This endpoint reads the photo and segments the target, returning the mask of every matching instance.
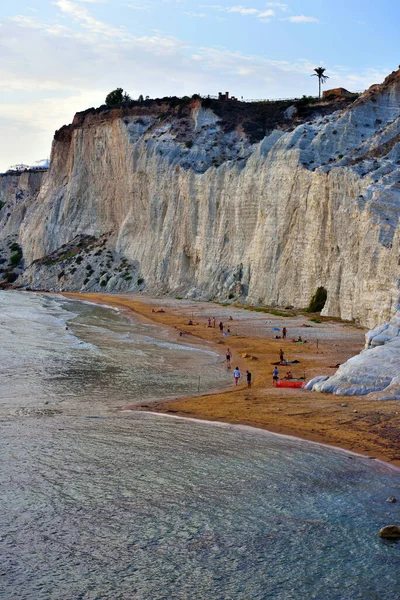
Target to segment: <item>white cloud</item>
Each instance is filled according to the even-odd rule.
[[[296,23],[315,23],[319,22],[319,19],[311,16],[298,15],[296,16],[292,16],[285,19],[291,22]]]
[[[204,13],[199,13],[187,11],[183,13],[190,18],[205,18],[208,16]]]
[[[263,11],[258,13],[257,17],[260,19],[263,19],[272,17],[275,15],[275,11],[274,11],[270,9],[270,10]]]
[[[246,8],[242,6],[235,6],[225,9],[228,11],[226,12],[237,13],[244,15],[258,15],[260,11],[258,9],[252,8]]]
[[[76,20],[81,22],[82,26],[95,33],[113,37],[118,36],[124,36],[125,32],[124,28],[115,28],[93,18],[85,7],[80,6],[76,1],[74,2],[70,0],[57,0],[53,3],[64,13],[71,16]]]
[[[271,17],[275,16],[275,11],[271,9],[263,10],[258,9],[250,7],[246,7],[242,5],[238,5],[226,7],[219,5],[200,5],[200,7],[205,8],[216,10],[220,12],[235,13],[244,16],[252,16],[257,18],[264,22],[269,22]],[[274,3],[268,3],[269,6]]]

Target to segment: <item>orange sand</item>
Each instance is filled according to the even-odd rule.
[[[132,409],[165,413],[201,419],[247,425],[340,447],[400,466],[400,402],[371,400],[364,397],[341,397],[300,390],[274,388],[272,382],[272,362],[279,360],[279,348],[283,349],[286,356],[294,357],[301,361],[300,365],[279,367],[281,376],[289,369],[298,377],[305,372],[308,379],[316,375],[329,375],[335,372],[330,366],[343,362],[361,350],[363,343],[363,332],[351,325],[325,322],[320,327],[332,327],[332,339],[324,339],[317,348],[315,343],[301,345],[295,344],[290,340],[275,340],[271,331],[267,340],[264,332],[262,336],[257,322],[245,321],[249,311],[226,308],[225,326],[230,325],[233,333],[229,338],[223,338],[217,328],[207,328],[207,317],[220,312],[222,307],[207,303],[196,303],[196,316],[193,320],[200,324],[192,326],[186,325],[193,314],[177,301],[165,300],[165,307],[159,299],[122,295],[64,293],[65,296],[132,310],[137,314],[156,323],[176,329],[177,340],[180,340],[179,331],[186,332],[183,339],[188,341],[191,335],[201,339],[215,342],[217,350],[224,356],[228,345],[233,354],[232,369],[237,366],[242,370],[242,384],[222,392],[174,400],[123,407]],[[243,376],[247,368],[252,372],[253,386],[248,388]],[[227,317],[233,312],[244,320],[228,322]],[[294,327],[292,318],[284,318],[283,323],[290,330]],[[162,307],[166,313],[154,313]],[[264,319],[271,316],[266,314],[259,317]],[[341,331],[347,333],[344,338],[340,336]],[[303,316],[304,323],[308,321],[308,316]],[[308,337],[305,328],[303,339]]]

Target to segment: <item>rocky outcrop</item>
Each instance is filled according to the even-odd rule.
[[[319,286],[327,289],[327,300],[323,313],[359,322],[371,327],[390,318],[398,307],[400,231],[398,222],[400,201],[400,75],[398,71],[345,109],[333,113],[327,104],[306,113],[300,104],[288,112],[291,102],[275,107],[193,100],[182,104],[163,101],[111,110],[92,110],[76,115],[73,124],[56,132],[48,175],[44,178],[38,197],[17,207],[18,234],[27,267],[20,281],[35,288],[95,290],[102,286],[107,291],[120,289],[115,269],[123,259],[135,270],[125,289],[245,302],[254,304],[306,306]],[[44,259],[79,236],[107,239],[105,247],[115,258],[112,272],[101,278],[94,251],[92,259],[93,276],[84,278],[83,263],[75,264],[75,257],[68,256],[47,269]]]
[[[372,399],[389,400],[400,400],[400,310],[390,322],[376,328],[366,334],[366,349],[357,356],[352,358],[339,368],[333,377],[318,377],[312,380],[307,384],[306,388],[316,391],[335,394],[340,396],[365,395]]]

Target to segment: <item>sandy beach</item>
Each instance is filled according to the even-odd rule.
[[[329,375],[335,373],[335,365],[343,363],[363,349],[365,330],[333,319],[321,319],[321,323],[312,322],[309,315],[297,315],[285,317],[218,304],[168,298],[156,299],[143,296],[96,294],[64,293],[66,297],[132,310],[143,318],[170,328],[173,336],[188,343],[196,343],[197,339],[213,343],[223,359],[228,347],[232,354],[232,386],[226,391],[185,398],[131,406],[127,403],[122,409],[150,411],[205,420],[247,425],[338,447],[389,462],[400,468],[400,407],[398,402],[372,400],[361,396],[341,397],[302,390],[274,388],[272,378],[273,363],[278,362],[281,348],[287,361],[300,361],[289,366],[278,366],[280,377],[284,377],[289,369],[295,377],[304,377],[308,380],[317,375]],[[234,387],[233,370],[238,366],[242,375],[238,386]],[[246,382],[246,369],[252,372],[252,387],[248,388]],[[288,339],[275,339],[285,325]],[[231,331],[224,337],[217,326],[221,320],[224,324],[224,331]],[[215,317],[216,327],[208,327],[208,317]],[[308,343],[295,343],[299,336]]]

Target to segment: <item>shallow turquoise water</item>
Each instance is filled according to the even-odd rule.
[[[400,474],[383,464],[316,445],[244,428],[214,425],[140,413],[116,413],[113,409],[129,388],[138,401],[140,396],[140,373],[126,347],[131,344],[114,338],[126,329],[134,336],[134,323],[127,324],[123,315],[104,309],[68,304],[67,309],[78,315],[65,331],[63,308],[57,300],[20,296],[0,296],[2,311],[0,321],[10,327],[7,315],[13,311],[13,335],[4,334],[0,364],[7,364],[5,393],[0,391],[0,578],[0,597],[9,600],[141,599],[146,600],[182,599],[365,600],[394,600],[400,598],[400,544],[383,542],[376,535],[381,526],[400,521],[400,504],[386,503],[388,496],[400,496]],[[175,368],[179,350],[157,345],[172,342],[162,333],[150,345],[163,354],[161,379]],[[194,361],[199,372],[221,369],[218,357],[196,350]],[[29,372],[12,394],[11,370],[22,373],[24,365]],[[79,398],[77,381],[93,366],[95,372]],[[145,397],[150,399],[163,388],[159,376],[154,376],[155,387],[144,386]],[[118,386],[109,362],[119,348],[124,358],[118,358]],[[17,325],[18,303],[30,311],[24,327]],[[184,387],[186,366],[181,375],[170,378],[166,394],[172,394],[171,382]],[[138,347],[149,356],[155,356],[142,339]],[[137,354],[140,365],[149,359]],[[134,384],[128,376],[134,367]],[[147,383],[150,373],[143,371]]]

